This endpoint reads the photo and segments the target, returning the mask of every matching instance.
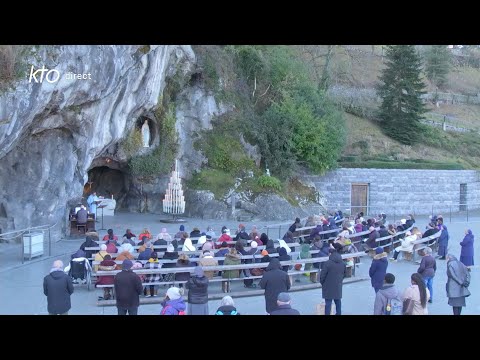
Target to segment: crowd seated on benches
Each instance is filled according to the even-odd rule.
[[[99,247],[90,236],[82,246],[92,254],[88,258],[95,261],[94,268],[95,272],[101,271],[97,285],[108,285],[108,275],[102,273],[108,269],[120,270],[123,259],[136,261],[135,266],[141,269],[153,271],[143,275],[144,291],[145,296],[156,296],[160,283],[181,286],[188,280],[190,273],[182,269],[200,265],[210,280],[219,278],[224,292],[230,291],[230,279],[238,279],[243,275],[245,287],[254,287],[254,281],[260,277],[265,267],[223,270],[221,267],[235,264],[250,265],[258,263],[268,263],[272,257],[277,257],[281,261],[288,261],[281,268],[292,276],[296,271],[309,275],[311,282],[316,282],[317,275],[332,249],[337,248],[341,254],[346,255],[373,250],[382,245],[376,240],[386,238],[393,244],[393,237],[398,236],[400,245],[395,248],[395,253],[403,251],[413,251],[413,241],[423,238],[421,232],[415,227],[405,234],[401,233],[416,221],[412,215],[395,224],[385,226],[386,214],[381,214],[376,218],[365,218],[360,212],[354,222],[343,218],[341,211],[325,215],[308,216],[302,228],[302,222],[298,217],[281,239],[270,238],[255,226],[249,231],[241,223],[233,237],[227,227],[223,227],[219,237],[215,239],[215,231],[209,226],[204,233],[199,228],[195,228],[189,233],[185,231],[185,226],[181,225],[178,232],[172,237],[164,227],[156,237],[152,236],[148,229],[144,228],[139,236],[142,240],[137,243],[137,239],[130,229],[125,232],[122,245],[111,228]],[[343,256],[344,263],[354,271],[356,263],[360,261],[360,257],[356,255],[351,257]],[[430,226],[425,235],[439,231],[436,227]],[[154,273],[158,269],[172,269],[171,272]],[[104,288],[104,299],[113,296]],[[302,261],[299,267],[295,265],[295,261]],[[97,251],[87,248],[97,246]],[[205,269],[212,266],[212,270]]]

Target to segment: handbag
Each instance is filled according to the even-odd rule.
[[[414,300],[409,298],[407,298],[403,301],[403,305],[402,314],[405,315],[413,315],[414,304]]]

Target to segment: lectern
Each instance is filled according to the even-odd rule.
[[[104,228],[103,221],[103,209],[108,205],[98,205],[98,208],[102,209],[102,220],[101,229],[98,230],[107,230]]]

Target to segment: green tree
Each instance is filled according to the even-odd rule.
[[[417,142],[420,137],[422,129],[420,122],[426,110],[421,98],[424,93],[425,84],[421,78],[422,62],[413,45],[388,45],[386,52],[386,66],[380,77],[382,84],[378,87],[377,91],[382,100],[379,113],[383,130],[385,134],[407,145],[411,145]]]
[[[447,80],[446,77],[450,70],[451,64],[451,55],[450,51],[446,45],[433,45],[428,47],[425,53],[425,72],[427,77],[431,82],[437,86],[444,86]]]

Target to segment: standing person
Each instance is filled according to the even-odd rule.
[[[333,243],[333,249],[329,249],[331,253],[328,261],[326,261],[320,273],[320,282],[322,286],[322,296],[325,300],[325,315],[330,315],[332,300],[335,302],[336,310],[336,315],[341,315],[341,304],[343,280],[345,276],[346,266],[340,254],[342,247],[339,243]]]
[[[205,276],[201,266],[196,266],[194,270],[194,274],[190,278],[186,284],[186,288],[188,289],[188,309],[187,313],[190,315],[209,315],[208,306],[208,291],[209,279]]]
[[[183,288],[171,287],[168,290],[164,299],[161,304],[162,306],[161,315],[185,315],[186,305],[183,298]]]
[[[228,253],[225,255],[224,265],[241,265],[241,256],[235,248],[230,248]],[[238,278],[240,271],[238,270],[222,270],[222,278],[225,279]],[[226,281],[222,281],[222,292],[226,293],[230,291],[230,280]]]
[[[277,300],[277,308],[270,313],[270,315],[300,315],[299,311],[291,307],[291,298],[289,294],[285,292],[283,292],[278,295]]]
[[[49,315],[67,315],[71,307],[71,301],[70,297],[74,290],[72,279],[63,270],[64,266],[62,260],[55,260],[49,274],[44,277],[43,286],[44,295],[47,296],[47,308]]]
[[[441,260],[446,260],[447,251],[449,238],[449,235],[447,227],[443,224],[443,219],[439,218],[437,221],[439,230],[443,231],[438,239],[439,248],[438,251],[438,255],[442,257],[438,258]]]
[[[470,229],[466,229],[465,231],[465,235],[464,240],[460,242],[461,248],[460,260],[465,266],[469,267],[474,265],[474,236],[471,230]]]
[[[388,265],[387,254],[382,247],[377,247],[375,251],[376,253],[371,264],[369,271],[369,275],[371,279],[371,284],[375,291],[376,294],[384,284],[384,281],[387,270]]]
[[[282,292],[287,292],[291,286],[289,277],[287,273],[283,271],[280,262],[277,258],[272,258],[269,263],[259,284],[262,289],[265,289],[265,294],[264,292],[266,307],[266,312],[270,314],[274,310],[277,308],[277,301],[278,295]]]
[[[428,301],[429,303],[433,303],[433,279],[435,275],[436,269],[436,261],[432,254],[432,250],[429,246],[424,249],[424,256],[423,256],[419,267],[417,271],[423,278],[428,289],[430,297]]]
[[[96,192],[92,192],[87,199],[87,203],[89,207],[90,213],[95,214],[95,220],[96,218],[96,214],[97,206],[96,202],[100,200],[97,195]]]
[[[397,289],[394,284],[395,280],[395,276],[388,272],[385,276],[384,283],[383,287],[377,292],[374,304],[374,315],[401,315],[402,307],[402,294]]]
[[[403,295],[404,309],[408,309],[408,312],[404,312],[404,315],[428,315],[427,302],[430,296],[429,292],[422,277],[419,273],[415,273],[411,275],[411,285],[405,290]]]
[[[133,264],[131,260],[127,259],[122,262],[122,271],[116,274],[114,281],[114,288],[116,296],[116,304],[118,312],[118,315],[137,315],[139,304],[139,296],[143,290],[142,282],[139,276],[131,270]]]
[[[465,298],[471,294],[468,288],[470,283],[470,273],[467,267],[454,256],[448,253],[447,258],[447,281],[446,288],[448,300],[448,304],[453,307],[453,315],[461,315],[462,307],[466,307],[466,302]]]

